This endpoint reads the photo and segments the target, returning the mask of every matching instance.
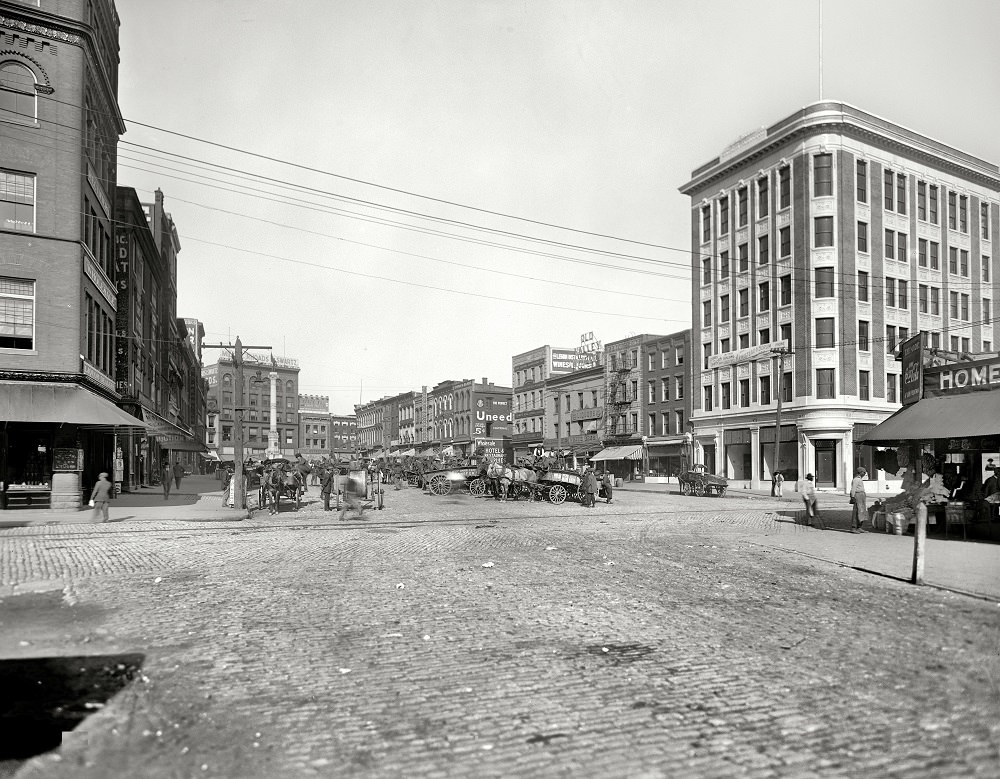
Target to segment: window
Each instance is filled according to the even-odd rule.
[[[661,401],[665,402],[670,400],[669,384],[669,380],[665,378],[661,379]]]
[[[948,225],[949,229],[956,229],[957,225],[957,194],[951,190],[948,194]]]
[[[981,274],[983,282],[990,282],[990,257],[984,254],[981,259]]]
[[[779,209],[784,209],[790,207],[790,193],[791,189],[790,180],[790,169],[787,165],[778,170],[779,184]]]
[[[747,243],[742,243],[738,247],[739,272],[746,272],[749,268],[749,248]]]
[[[938,224],[938,187],[932,184],[929,188],[929,206],[928,210],[929,220],[932,224]]]
[[[950,341],[951,351],[958,352],[960,347],[959,346],[959,336],[951,336]]]
[[[703,405],[705,411],[713,411],[713,386],[706,386],[703,388],[704,394]]]
[[[668,351],[664,350],[660,352],[661,362],[660,366],[662,370],[668,367]]]
[[[683,400],[684,396],[684,380],[683,376],[675,376],[675,390],[674,394],[676,400]]]
[[[684,410],[674,410],[675,428],[675,433],[679,434],[683,431],[684,427]]]
[[[929,265],[932,270],[940,270],[939,251],[939,244],[935,242],[929,242],[928,246],[929,250]]]
[[[228,425],[222,425],[222,441],[228,441],[232,440],[232,426]]]
[[[831,399],[835,398],[835,369],[831,368],[822,368],[816,370],[816,397],[819,399]]]
[[[656,402],[655,381],[648,381],[648,402],[652,403]]]
[[[769,235],[763,235],[758,238],[758,263],[763,266],[769,262]]]
[[[712,279],[711,259],[705,256],[702,260],[702,270],[703,284],[707,284],[711,283]]]
[[[771,401],[771,397],[770,376],[762,376],[759,380],[759,401],[761,405],[768,405]]]
[[[929,287],[921,283],[918,287],[918,311],[921,313],[929,313]]]
[[[926,268],[928,263],[927,256],[927,251],[928,241],[925,239],[918,239],[918,266]]]
[[[890,277],[886,277],[885,282],[885,305],[888,307],[896,307],[896,292],[895,279]]]
[[[829,318],[816,318],[816,338],[815,342],[816,348],[833,348],[835,345],[835,319],[831,317]]]
[[[963,321],[969,321],[970,317],[970,296],[967,294],[960,294],[960,316]]]
[[[935,287],[930,287],[930,309],[929,313],[933,315],[940,315],[940,290]]]
[[[927,217],[927,187],[926,182],[918,181],[917,184],[917,215],[918,219],[926,221]]]
[[[817,247],[830,247],[834,245],[833,226],[833,216],[823,216],[821,217],[816,217],[814,221],[814,245]]]
[[[896,209],[899,214],[906,215],[906,176],[902,173],[898,173],[896,176],[896,188],[897,192],[896,199]]]
[[[737,193],[738,205],[738,226],[742,227],[746,225],[748,221],[748,190],[745,186],[738,189]]]
[[[865,271],[858,271],[857,276],[857,299],[866,303],[869,299],[869,274]]]
[[[779,230],[779,247],[780,254],[779,256],[783,258],[791,255],[791,231],[790,227],[784,227]]]
[[[758,210],[758,217],[766,217],[769,213],[769,193],[768,178],[765,177],[757,180]]]
[[[749,315],[748,289],[740,289],[738,293],[738,299],[739,317],[745,317]]]
[[[708,205],[702,207],[701,213],[702,229],[702,239],[703,243],[708,243],[711,239],[711,207]]]
[[[768,311],[770,307],[770,299],[769,282],[764,282],[758,285],[759,295],[759,301],[758,310],[762,312],[764,311]]]
[[[712,343],[704,343],[703,346],[703,369],[707,370],[709,367],[709,359],[712,353]]]
[[[721,338],[720,345],[720,353],[726,353],[731,351],[731,342],[729,337]]]
[[[858,349],[865,352],[870,351],[869,334],[870,323],[865,320],[859,320],[858,325]]]
[[[722,236],[728,235],[729,231],[729,197],[722,197],[719,201],[719,235]]]
[[[897,255],[896,257],[897,261],[905,263],[908,262],[908,236],[903,233],[897,233],[896,240]]]
[[[895,175],[891,170],[885,169],[884,174],[883,183],[884,207],[886,211],[895,211],[895,200],[894,196],[895,192],[894,186],[895,180]]]
[[[955,247],[949,247],[949,274],[958,275],[958,249]]]
[[[885,230],[884,255],[887,259],[895,259],[895,234],[893,230]]]
[[[896,344],[896,327],[891,325],[886,325],[885,330],[886,333],[884,342],[886,353],[891,353],[895,350]]]
[[[968,196],[962,194],[959,198],[959,230],[964,233],[968,233]]]
[[[827,298],[834,297],[834,268],[831,267],[815,268],[815,294],[817,298]]]
[[[869,371],[861,370],[859,373],[858,388],[859,396],[859,400],[864,401],[870,400],[870,375]]]
[[[863,203],[868,203],[868,191],[867,162],[864,160],[858,160],[856,163],[856,179],[857,201]]]
[[[958,319],[959,305],[959,298],[957,292],[952,291],[949,294],[950,307],[949,312],[951,319]]]
[[[898,308],[903,310],[908,309],[908,281],[901,279],[897,280],[898,300]]]
[[[649,371],[653,371],[655,368],[655,353],[648,353],[647,358],[647,366]],[[582,392],[581,395],[581,400],[580,407],[583,408],[582,399]]]
[[[985,202],[980,202],[980,214],[981,236],[983,240],[990,240],[989,219],[989,204]]]
[[[833,194],[833,185],[832,154],[825,153],[814,155],[814,197],[829,196]]]
[[[719,322],[728,322],[730,318],[730,299],[729,295],[724,295],[720,297],[719,312]]]
[[[731,408],[731,385],[729,382],[721,383],[721,409],[727,410]]]
[[[984,352],[988,352],[992,351],[992,342],[988,340],[983,340],[982,344],[982,348]]]
[[[781,395],[783,403],[789,403],[792,401],[793,389],[793,380],[791,372],[784,372],[781,377]]]
[[[0,227],[5,230],[29,232],[35,232],[35,176],[8,171],[0,170]]]
[[[966,250],[959,250],[959,272],[962,277],[969,278],[969,252]]]
[[[961,351],[967,354],[970,350],[970,339],[964,336],[961,340]]]
[[[703,327],[711,326],[712,322],[712,301],[703,301],[702,324]]]
[[[8,61],[0,64],[0,119],[9,121],[24,122],[34,122],[36,118],[36,83],[33,71],[18,62]]]
[[[991,300],[988,298],[982,298],[982,324],[991,324]]]
[[[661,426],[662,435],[670,435],[669,431],[670,429],[669,424],[670,416],[669,412],[663,412],[661,415]]]
[[[897,402],[897,374],[891,373],[886,375],[886,401],[893,403]]]
[[[770,332],[769,328],[764,328],[758,331],[758,345],[770,343]]]
[[[781,325],[780,326],[780,340],[784,341],[789,346],[791,346],[792,340],[792,327],[791,323],[786,323]]]
[[[938,332],[930,332],[930,343],[931,347],[936,348],[940,348],[941,342],[941,334]]]
[[[727,250],[720,253],[720,260],[719,275],[720,279],[728,279],[729,275],[729,254]]]
[[[34,350],[35,280],[0,277],[0,348]]]
[[[683,347],[675,347],[675,351],[674,358],[675,365],[679,366],[684,364],[684,351]]]
[[[739,401],[740,407],[746,408],[750,406],[750,379],[741,379],[739,382]]]
[[[868,252],[868,223],[858,221],[857,226],[857,249],[859,252],[866,253]]]

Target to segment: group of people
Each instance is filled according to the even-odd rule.
[[[851,533],[864,533],[863,522],[868,518],[867,497],[864,481],[867,477],[867,470],[863,467],[859,467],[852,481],[849,494],[852,507]],[[803,479],[798,482],[797,487],[803,501],[806,513],[806,523],[811,526],[825,531],[826,525],[819,513],[813,473],[807,473]],[[779,489],[778,496],[782,495]]]
[[[582,506],[591,508],[595,506],[598,495],[603,488],[606,504],[611,504],[613,500],[613,480],[610,473],[605,472],[599,481],[596,471],[590,465],[584,467],[581,483],[579,488]]]

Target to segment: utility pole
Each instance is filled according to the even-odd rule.
[[[791,353],[785,346],[771,350],[777,357],[777,362],[778,382],[775,435],[772,477],[772,485],[774,480],[774,475],[780,471],[780,453],[781,423],[783,392],[784,356]],[[772,493],[774,489],[772,486]]]
[[[203,344],[202,349],[212,349],[217,348],[231,350],[233,354],[235,374],[235,385],[236,389],[234,409],[234,480],[233,485],[234,507],[240,509],[246,509],[244,483],[243,454],[243,420],[242,413],[245,409],[243,393],[244,381],[244,352],[252,349],[259,350],[271,350],[271,346],[244,346],[238,335],[234,344],[219,344],[213,345]]]

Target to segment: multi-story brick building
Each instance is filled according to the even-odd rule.
[[[691,197],[693,325],[692,346],[697,371],[692,399],[696,456],[712,470],[755,486],[770,480],[774,467],[775,438],[779,438],[779,468],[789,477],[812,471],[820,486],[843,488],[861,463],[875,476],[869,449],[854,440],[899,408],[900,366],[892,355],[897,344],[918,331],[927,331],[930,345],[961,353],[993,352],[1000,336],[994,312],[1000,289],[1000,243],[996,239],[1000,206],[1000,170],[998,166],[844,103],[818,102],[743,138],[694,172],[681,191]],[[777,415],[779,390],[782,406],[779,433]]]
[[[358,446],[357,418],[353,415],[330,414],[330,440],[331,456],[335,459],[344,461],[356,458]]]
[[[316,460],[329,456],[331,452],[329,401],[328,396],[308,395],[299,395],[298,402],[299,436],[300,447],[299,451],[306,459]]]
[[[452,444],[458,456],[469,457],[474,455],[477,447],[484,447],[496,454],[503,452],[506,459],[511,455],[512,399],[510,387],[493,384],[485,376],[480,383],[470,379],[455,383],[453,390],[454,402],[454,426]]]
[[[605,416],[605,374],[603,365],[599,364],[566,373],[549,376],[546,381],[545,430],[551,433],[541,441],[542,450],[553,455],[560,467],[576,468],[601,450]]]
[[[119,20],[112,0],[94,0],[88,3],[2,3],[0,14],[0,220],[0,400],[5,423],[0,433],[0,507],[77,507],[101,470],[122,481],[120,435],[142,424],[115,405],[120,399],[115,376],[115,323],[119,297],[114,257],[115,192],[118,136],[125,130],[117,101]]]
[[[691,330],[683,330],[643,344],[641,358],[644,362],[644,405],[647,460],[646,481],[666,481],[682,469],[690,459],[691,381]]]

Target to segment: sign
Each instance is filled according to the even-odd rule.
[[[905,406],[919,401],[923,395],[923,345],[925,338],[924,332],[922,331],[900,344],[900,352],[902,364],[901,395],[901,402]]]
[[[733,364],[752,361],[771,355],[775,350],[788,350],[788,340],[780,340],[710,356],[708,362],[708,369],[723,367]]]
[[[935,368],[927,368],[923,369],[924,379],[923,385],[924,395],[936,396],[967,393],[977,391],[1000,390],[1000,359],[994,358],[990,360],[954,364]]]
[[[116,391],[122,396],[133,396],[129,355],[130,339],[129,334],[130,284],[130,249],[129,234],[125,228],[117,227],[115,231],[115,273],[118,296],[115,317],[116,344],[114,374]]]
[[[483,455],[489,459],[494,460],[501,463],[505,461],[505,456],[504,443],[502,438],[474,438],[474,446],[473,450],[476,454],[482,450]]]
[[[53,448],[53,463],[52,470],[55,472],[69,472],[82,471],[84,463],[83,450],[75,448]]]

